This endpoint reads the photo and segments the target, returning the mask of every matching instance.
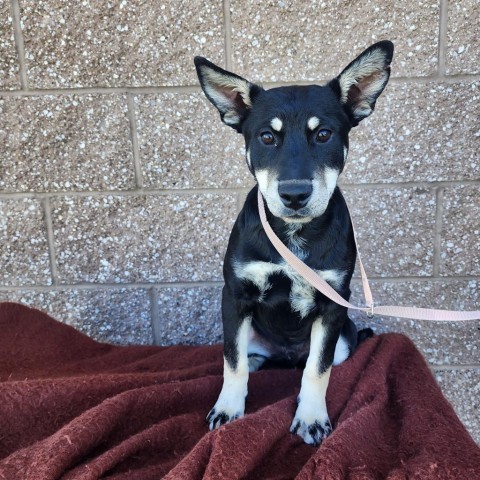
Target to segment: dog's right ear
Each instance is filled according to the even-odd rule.
[[[194,61],[201,86],[205,94],[212,104],[219,110],[222,121],[239,132],[241,131],[241,124],[248,114],[255,96],[256,96],[262,88],[254,84],[235,74],[222,69],[204,58],[196,56]]]

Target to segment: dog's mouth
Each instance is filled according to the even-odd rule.
[[[311,221],[315,218],[322,215],[325,209],[326,205],[319,206],[317,203],[312,209],[312,205],[307,205],[297,210],[287,207],[279,202],[277,198],[272,199],[267,197],[266,202],[271,213],[275,216],[282,219],[285,223],[294,223],[298,224],[303,223],[307,223]]]
[[[284,215],[281,217],[285,222],[290,223],[307,223],[309,222],[314,218],[310,215],[304,214],[298,213],[300,212],[296,212],[290,215]]]

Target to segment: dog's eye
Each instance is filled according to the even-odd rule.
[[[275,143],[275,139],[274,135],[270,132],[266,131],[267,132],[262,132],[260,135],[260,139],[264,145],[274,145]]]
[[[332,133],[330,130],[326,129],[320,129],[317,133],[316,137],[316,141],[320,143],[324,143],[328,141],[330,138],[332,134]]]

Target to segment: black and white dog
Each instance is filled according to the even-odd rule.
[[[295,416],[290,430],[309,444],[318,445],[332,430],[327,411],[325,398],[332,365],[343,362],[356,348],[359,335],[345,308],[337,305],[318,292],[285,263],[269,241],[262,227],[257,207],[257,188],[261,191],[267,207],[267,217],[274,231],[288,247],[348,301],[351,292],[349,286],[354,269],[356,257],[352,228],[344,199],[337,185],[337,178],[344,168],[349,146],[348,131],[373,112],[376,101],[388,82],[394,45],[387,40],[371,46],[345,68],[340,75],[324,86],[287,86],[267,90],[217,66],[202,57],[195,57],[195,64],[203,91],[220,113],[222,121],[245,137],[247,165],[258,183],[248,195],[231,233],[224,264],[225,283],[222,300],[222,315],[224,335],[224,382],[219,398],[207,417],[211,430],[243,416],[249,371],[258,370],[266,359],[287,361],[293,365],[306,361]]]

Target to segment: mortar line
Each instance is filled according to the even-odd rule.
[[[353,183],[343,184],[341,181],[339,187],[343,190],[366,189],[364,190],[377,189],[386,189],[409,188],[428,188],[430,189],[438,187],[458,186],[465,185],[480,185],[480,179],[474,179],[472,180],[452,180],[444,181],[446,180],[432,181],[408,181],[402,182],[380,183],[365,183],[351,184]]]
[[[0,199],[19,199],[30,198],[39,199],[49,197],[57,198],[68,197],[80,198],[83,197],[102,197],[109,196],[126,197],[139,196],[156,195],[160,196],[175,195],[186,195],[221,194],[236,194],[240,189],[236,188],[228,189],[223,188],[215,189],[202,188],[196,189],[164,189],[166,190],[147,189],[141,189],[129,190],[83,191],[42,192],[23,192],[0,193]]]
[[[187,195],[220,195],[229,194],[234,195],[238,192],[247,192],[250,190],[239,187],[234,187],[230,189],[226,188],[215,188],[163,189],[143,189],[145,188],[130,190],[90,191],[72,191],[50,192],[20,192],[0,193],[0,199],[19,199],[30,198],[39,199],[49,197],[57,198],[70,197],[76,198],[87,197],[100,197],[110,196],[125,197],[155,195],[159,196],[176,195],[182,196]]]
[[[251,190],[251,187],[211,188],[205,187],[178,189],[147,189],[143,188],[130,190],[103,190],[81,191],[39,192],[0,192],[0,199],[22,199],[26,198],[39,199],[45,198],[80,197],[128,196],[149,195],[157,195],[161,196],[174,195],[206,195],[210,194],[219,195],[229,194],[234,195],[238,194],[245,195]],[[480,179],[472,180],[434,181],[432,182],[422,181],[379,183],[340,184],[341,191],[349,191],[357,189],[364,190],[371,190],[380,189],[389,190],[401,188],[424,188],[433,189],[437,187],[462,186],[473,186],[480,185]]]
[[[445,77],[446,73],[446,39],[448,24],[448,0],[440,0],[439,27],[438,50],[438,73],[440,77]]]
[[[192,288],[213,288],[223,286],[223,281],[211,281],[183,282],[155,282],[149,283],[145,282],[131,283],[79,283],[58,283],[55,285],[32,285],[0,286],[0,291],[34,291],[43,292],[69,290],[111,290],[113,291],[125,289],[149,289],[154,288],[158,289],[173,288],[183,289]]]
[[[19,69],[19,73],[21,88],[24,92],[29,90],[27,73],[26,72],[26,64],[24,42],[23,33],[21,27],[21,17],[20,8],[18,0],[11,0],[12,26],[13,26],[14,38],[18,60]]]
[[[443,211],[444,187],[439,187],[436,192],[436,199],[435,222],[434,236],[433,249],[434,254],[433,257],[433,276],[437,278],[440,274],[441,252],[441,237],[442,233]]]
[[[222,287],[225,283],[220,280],[214,280],[210,281],[199,281],[195,282],[181,281],[168,282],[108,283],[89,283],[85,282],[73,283],[59,283],[52,285],[16,285],[12,286],[0,285],[0,292],[15,291],[32,291],[41,292],[71,290],[111,290],[113,291],[125,289],[149,289],[154,288],[158,290],[165,289],[184,289],[211,288]],[[435,278],[431,276],[419,277],[412,276],[408,277],[382,277],[376,276],[368,278],[373,282],[378,282],[400,284],[408,282],[422,283],[442,283],[449,284],[459,282],[480,281],[480,276],[475,276],[443,277]],[[358,277],[354,277],[351,282],[356,285],[360,285],[362,280]]]
[[[135,184],[137,188],[142,189],[143,187],[143,176],[141,166],[138,139],[137,125],[135,111],[135,104],[134,97],[132,93],[127,93],[127,108],[130,130],[130,137],[132,145],[132,156],[133,164],[135,175]]]
[[[369,280],[376,282],[381,282],[399,284],[408,282],[423,283],[449,283],[475,281],[480,281],[480,276],[475,275],[469,276],[458,276],[454,277],[450,276],[441,277],[425,276],[405,276],[393,277],[385,276],[385,277],[376,275],[378,276],[368,276]],[[360,285],[361,284],[361,280],[360,276],[356,276],[351,279],[352,283]]]
[[[435,372],[440,371],[457,370],[461,370],[459,371],[474,369],[472,370],[480,369],[480,364],[473,364],[455,365],[451,365],[447,364],[443,365],[432,365],[430,364],[429,366],[431,370]]]
[[[45,222],[47,237],[47,242],[49,258],[50,267],[52,279],[52,287],[58,286],[58,273],[56,263],[56,258],[54,240],[53,220],[52,220],[50,199],[51,198],[47,197],[42,200],[45,218]]]
[[[179,93],[200,93],[202,89],[197,85],[180,85],[176,86],[149,86],[135,87],[131,86],[125,87],[83,87],[40,89],[16,90],[0,90],[0,96],[11,96],[15,97],[32,96],[73,95],[90,95],[95,94],[102,95],[131,93],[135,95],[146,94]],[[396,77],[390,77],[389,82],[393,84],[415,84],[438,83],[446,83],[451,84],[463,82],[474,82],[480,80],[480,74],[473,74],[464,73],[442,76],[436,74],[428,76]],[[321,85],[326,83],[329,79],[318,79],[314,81],[297,80],[293,81],[275,82],[263,82],[252,79],[255,82],[261,84],[266,88],[271,88],[283,86],[302,85]]]
[[[82,87],[60,88],[38,89],[29,89],[28,91],[18,90],[0,90],[0,95],[5,96],[40,96],[63,95],[87,95],[96,94],[101,95],[122,94],[124,95],[130,93],[135,95],[140,94],[179,93],[192,93],[201,92],[199,85],[179,85],[175,86],[149,86],[135,87],[131,86],[121,87]]]
[[[225,67],[228,71],[232,69],[232,33],[231,14],[230,9],[231,5],[230,0],[223,0],[224,27],[225,35],[224,41],[225,51]]]

